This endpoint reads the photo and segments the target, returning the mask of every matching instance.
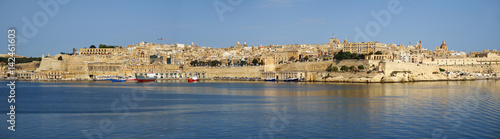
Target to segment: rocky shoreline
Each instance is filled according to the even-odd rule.
[[[439,74],[435,75],[430,75],[426,76],[424,75],[420,75],[416,76],[408,74],[400,74],[393,76],[387,76],[381,73],[374,76],[368,77],[343,77],[342,75],[338,76],[329,76],[318,79],[312,80],[315,82],[335,82],[358,83],[394,83],[417,82],[424,82],[447,81],[462,81],[485,80],[496,80],[500,79],[500,77],[495,76],[491,77],[477,77],[469,76],[451,77],[444,75]]]

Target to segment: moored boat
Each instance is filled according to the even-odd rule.
[[[289,78],[285,79],[286,82],[297,81],[298,81],[298,78]]]
[[[131,76],[127,78],[126,81],[136,81],[138,79],[135,77],[131,77]]]
[[[155,74],[148,74],[144,75],[136,75],[136,78],[137,82],[149,82],[156,81],[156,77]]]
[[[117,78],[115,79],[111,79],[113,83],[114,82],[124,82],[127,80],[124,78]]]
[[[104,79],[98,78],[94,78],[93,81],[107,81]]]
[[[274,78],[266,78],[265,81],[276,81],[276,79]]]
[[[195,82],[199,81],[198,77],[196,76],[191,77],[189,80],[188,78],[188,82],[194,82],[197,81]]]
[[[94,80],[92,81],[107,81],[112,79],[108,77],[96,77],[92,79]]]

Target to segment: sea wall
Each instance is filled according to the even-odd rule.
[[[441,65],[438,67],[444,69],[447,71],[463,71],[468,72],[485,73],[500,73],[500,65],[493,65],[495,64],[489,65],[489,64],[487,65]]]
[[[430,65],[413,63],[393,62],[385,62],[380,64],[380,70],[382,70],[383,71],[385,75],[389,75],[395,71],[408,71],[412,73],[413,74],[431,74],[434,72],[439,72],[439,67],[436,65]]]
[[[276,71],[326,71],[330,68],[334,66],[338,67],[339,70],[342,65],[350,66],[348,67],[353,66],[358,67],[356,66],[362,65],[366,68],[369,68],[372,64],[372,62],[368,60],[333,60],[335,61],[330,61],[310,62],[299,62],[295,63],[283,64],[276,65]]]
[[[306,75],[306,81],[319,81],[344,82],[365,82],[363,83],[370,82],[380,82],[380,81],[383,76],[383,74],[379,72],[327,72],[321,71],[323,72],[307,72]]]
[[[244,67],[184,67],[183,71],[186,72],[193,72],[206,73],[207,77],[207,78],[220,77],[261,77],[261,72],[263,72],[264,68],[263,66],[248,66]]]

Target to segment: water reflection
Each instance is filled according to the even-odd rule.
[[[376,84],[323,83],[245,82],[204,82],[192,83],[171,81],[169,82],[135,83],[90,82],[19,82],[17,86],[20,98],[19,105],[20,132],[12,133],[0,130],[0,137],[31,137],[26,135],[31,134],[33,138],[44,137],[81,138],[85,136],[80,131],[95,129],[101,119],[110,119],[116,128],[104,136],[114,138],[122,137],[139,138],[186,138],[190,137],[227,138],[242,138],[255,137],[261,129],[269,128],[269,122],[276,117],[276,108],[281,114],[284,110],[295,117],[289,119],[289,124],[276,123],[284,128],[278,132],[272,132],[275,138],[295,138],[382,137],[433,137],[432,132],[438,129],[448,137],[472,137],[485,138],[498,137],[500,132],[500,95],[498,91],[500,82],[492,81],[428,82]],[[126,111],[117,112],[112,110],[111,105],[116,99],[122,99],[123,95],[130,95],[134,91],[144,91],[147,95],[143,101],[132,101],[136,107],[132,107]],[[7,104],[0,104],[0,110],[6,110]],[[120,119],[126,113],[127,117]],[[5,85],[0,88],[7,89]],[[3,116],[1,120],[7,120]]]

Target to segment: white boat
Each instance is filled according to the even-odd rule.
[[[298,78],[288,78],[284,80],[288,82],[294,81],[298,81]]]

